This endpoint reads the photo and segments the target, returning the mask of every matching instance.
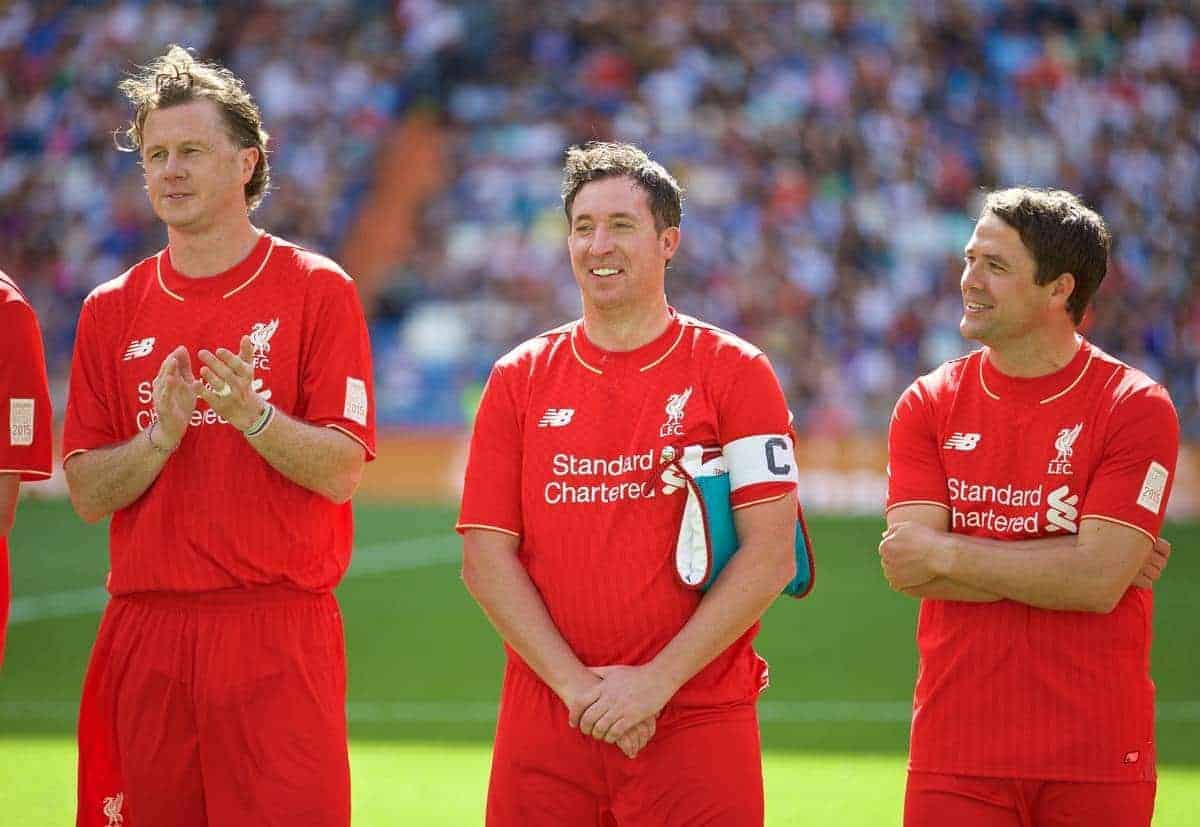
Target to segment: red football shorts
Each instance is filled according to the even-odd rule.
[[[979,777],[919,772],[909,772],[905,799],[904,827],[1150,827],[1157,783],[1153,781],[1121,783],[1071,782]]]
[[[335,598],[276,586],[191,595],[151,593],[112,599],[104,614],[84,684],[79,723],[78,827],[210,827],[243,824],[267,827],[347,827],[350,822],[349,772],[345,720],[345,660],[341,617]]]
[[[627,759],[617,747],[585,735],[568,725],[568,711],[556,695],[527,669],[509,663],[505,673],[487,802],[487,827],[680,827],[701,825],[728,827],[762,827],[764,815],[760,739],[755,707],[751,704],[716,710],[681,710],[668,706],[658,720],[656,735],[635,759]]]

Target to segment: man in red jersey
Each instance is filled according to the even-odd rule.
[[[349,563],[352,535],[351,496],[375,447],[369,342],[355,285],[336,263],[254,228],[248,216],[267,190],[266,134],[256,105],[234,74],[174,47],[120,87],[136,108],[127,136],[140,155],[151,205],[167,228],[168,247],[91,293],[79,319],[65,429],[65,468],[73,505],[89,523],[111,515],[109,602],[85,680],[79,726],[79,825],[349,825],[349,778],[344,711],[345,677],[343,631],[333,590]]]
[[[7,537],[14,524],[20,482],[44,480],[51,475],[52,451],[51,433],[52,415],[41,336],[37,320],[27,300],[11,278],[0,271],[0,424],[0,498],[0,667],[3,663],[10,596],[10,573]]]
[[[915,381],[897,402],[890,429],[887,530],[880,546],[882,565],[892,588],[922,600],[917,638],[921,661],[915,690],[905,825],[1060,825],[1143,827],[1151,822],[1155,789],[1153,684],[1148,674],[1154,581],[1169,549],[1154,550],[1174,476],[1180,430],[1172,402],[1162,386],[1089,344],[1075,330],[1105,273],[1110,239],[1102,218],[1067,192],[1013,189],[990,193],[965,252],[961,332],[985,346]]]
[[[463,580],[506,643],[507,655],[487,808],[488,825],[762,825],[763,815],[761,760],[755,700],[767,681],[766,665],[751,646],[761,615],[795,573],[792,544],[797,511],[790,417],[778,382],[763,352],[726,332],[675,312],[664,297],[665,269],[680,245],[681,189],[667,171],[631,145],[593,143],[567,153],[563,188],[571,266],[582,297],[583,318],[531,339],[496,362],[475,421],[458,530],[464,535]],[[741,549],[707,594],[683,586],[672,560],[685,497],[662,463],[691,445],[726,457]]]

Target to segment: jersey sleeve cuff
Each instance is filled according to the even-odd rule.
[[[948,504],[940,501],[932,500],[903,500],[887,505],[885,509],[885,515],[893,509],[901,506],[918,505],[930,505],[942,508],[948,511],[952,510]]]
[[[1143,526],[1130,522],[1106,515],[1093,513],[1087,513],[1080,516],[1080,522],[1085,519],[1097,519],[1125,526],[1137,530],[1145,535],[1150,539],[1152,543],[1156,541],[1157,537]]]
[[[367,462],[373,460],[376,456],[376,452],[362,437],[345,427],[335,423],[325,423],[323,427],[330,428],[346,435],[362,446],[366,453]]]
[[[469,530],[484,530],[498,532],[519,538],[521,536],[519,532],[503,527],[486,524],[466,523],[461,522],[456,524],[455,529],[459,534],[464,534]]]

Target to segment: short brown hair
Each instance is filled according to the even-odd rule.
[[[1041,285],[1049,283],[1064,273],[1071,273],[1075,279],[1074,289],[1067,303],[1067,309],[1076,324],[1081,322],[1088,304],[1106,275],[1111,236],[1102,217],[1084,205],[1078,197],[1068,191],[1019,187],[990,192],[986,197],[982,213],[992,213],[1014,228],[1036,262],[1035,283]]]
[[[673,176],[660,164],[654,161],[641,149],[631,144],[592,141],[580,146],[572,146],[567,150],[562,183],[562,196],[567,220],[571,221],[573,203],[580,189],[587,183],[613,177],[629,177],[647,193],[656,229],[660,233],[668,227],[679,227],[682,215],[683,190]]]
[[[268,133],[263,129],[260,110],[246,89],[243,81],[226,68],[216,63],[200,61],[180,45],[172,44],[164,54],[142,68],[139,73],[122,81],[118,88],[136,108],[125,134],[128,143],[118,142],[118,147],[126,151],[141,151],[145,122],[150,112],[200,100],[210,100],[218,106],[233,142],[241,148],[257,148],[258,159],[250,179],[243,188],[248,209],[252,211],[259,206],[269,187],[270,179],[267,155]]]

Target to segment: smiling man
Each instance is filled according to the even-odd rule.
[[[679,249],[682,192],[668,171],[631,145],[594,143],[568,151],[563,186],[571,267],[582,298],[583,318],[531,339],[496,361],[476,418],[458,529],[464,536],[463,580],[506,643],[507,656],[487,807],[491,827],[554,825],[761,825],[763,818],[761,760],[755,701],[767,681],[766,664],[751,648],[759,618],[795,572],[792,543],[797,513],[790,416],[778,382],[763,352],[734,336],[672,310],[665,296],[665,270]],[[674,552],[686,495],[662,463],[691,445],[727,459],[740,550],[707,594],[685,585],[676,572]]]
[[[95,290],[85,301],[78,326],[64,434],[65,469],[73,505],[89,523],[111,516],[109,601],[85,679],[79,722],[79,825],[349,825],[343,624],[332,592],[349,564],[352,534],[349,500],[374,449],[371,364],[366,327],[354,284],[336,263],[257,229],[249,217],[268,189],[267,139],[257,107],[237,77],[173,47],[120,87],[136,110],[126,136],[140,156],[151,207],[166,227],[168,247]]]
[[[963,258],[961,333],[984,347],[915,381],[897,402],[890,430],[887,530],[879,549],[885,574],[893,589],[921,600],[917,639],[921,662],[915,691],[905,826],[1026,827],[1067,824],[1121,827],[1149,826],[1155,797],[1154,687],[1149,675],[1152,587],[1170,550],[1158,536],[1174,476],[1180,426],[1165,388],[1089,344],[1076,330],[1106,271],[1110,237],[1102,219],[1068,192],[1011,188],[989,194]]]

